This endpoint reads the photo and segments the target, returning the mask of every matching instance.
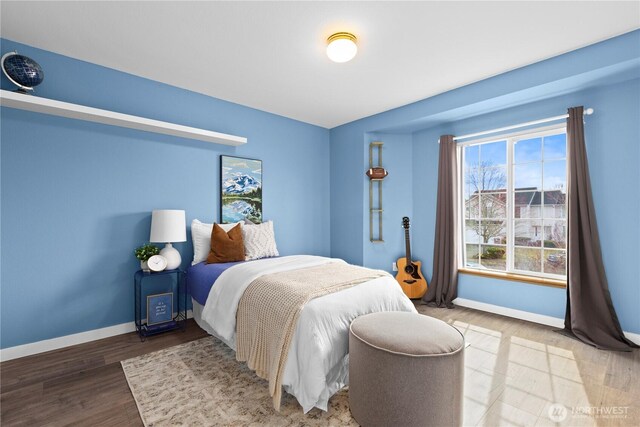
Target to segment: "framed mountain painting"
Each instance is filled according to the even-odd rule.
[[[231,223],[241,221],[245,219],[255,223],[262,223],[262,161],[260,160],[221,155],[221,163],[220,167],[221,175],[221,214],[220,219],[221,223]]]

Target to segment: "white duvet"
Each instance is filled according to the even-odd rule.
[[[306,414],[314,406],[326,411],[329,398],[348,383],[348,329],[352,320],[363,314],[382,311],[416,311],[412,303],[404,294],[398,284],[389,274],[350,288],[314,299],[305,305],[300,315],[288,356],[283,377],[283,385],[286,391],[296,397]],[[251,282],[261,275],[315,266],[330,262],[345,262],[337,259],[315,256],[300,255],[258,260],[233,266],[222,273],[216,281],[202,310],[201,321],[206,322],[207,329],[233,349],[236,350],[236,312],[242,295]]]

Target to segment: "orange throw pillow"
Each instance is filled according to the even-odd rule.
[[[245,252],[242,232],[240,223],[227,232],[222,229],[218,224],[214,224],[211,236],[211,248],[206,261],[207,264],[214,263],[219,263],[241,261],[245,261]]]

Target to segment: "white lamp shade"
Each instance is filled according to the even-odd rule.
[[[358,49],[356,42],[357,40],[353,34],[345,32],[332,34],[328,39],[328,44],[326,50],[328,57],[333,61],[339,63],[347,62],[354,58],[357,53]]]
[[[186,242],[186,231],[185,210],[154,210],[152,213],[150,240],[148,241],[156,243],[181,242]]]

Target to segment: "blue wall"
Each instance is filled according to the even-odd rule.
[[[330,210],[331,255],[359,265],[363,265],[363,240],[368,238],[368,233],[364,232],[364,212],[366,200],[365,196],[363,175],[366,171],[365,154],[366,147],[369,141],[364,131],[354,130],[347,126],[330,129]]]
[[[413,187],[412,245],[415,258],[422,260],[424,273],[430,278],[432,269],[438,154],[438,136],[450,133],[459,135],[562,114],[571,106],[582,105],[595,108],[596,113],[588,118],[585,126],[593,191],[603,249],[603,254],[613,300],[624,330],[640,333],[640,270],[637,266],[636,242],[640,234],[640,176],[638,171],[640,130],[640,30],[616,38],[399,108],[331,129],[332,183],[331,193],[332,253],[347,253],[351,261],[386,269],[402,249],[394,244],[373,248],[368,241],[368,221],[366,216],[354,216],[354,222],[362,218],[362,223],[347,229],[338,218],[341,212],[349,212],[357,206],[367,206],[368,192],[354,169],[365,169],[362,140],[373,133],[385,142],[385,165],[392,176],[396,173],[406,174],[406,168],[411,168]],[[565,305],[565,290],[461,274],[459,288],[460,297],[521,310],[563,318]],[[412,138],[412,163],[401,165],[392,160],[406,149],[396,141],[403,135]],[[392,198],[405,189],[397,183],[386,182],[384,198]],[[386,236],[400,232],[393,224],[401,219],[398,209],[390,214],[391,227],[385,229]],[[332,162],[339,157],[339,165]]]
[[[262,159],[264,171],[264,218],[274,220],[278,247],[282,254],[330,254],[329,176],[318,171],[329,171],[329,130],[317,127],[8,41],[2,39],[2,53],[14,49],[37,60],[45,70],[45,82],[36,90],[39,96],[248,137],[246,146],[235,148],[5,108],[1,108],[1,266],[1,348],[7,347],[133,321],[133,272],[140,267],[132,250],[149,239],[150,213],[153,209],[186,209],[188,224],[194,217],[211,223],[219,217],[219,154],[225,154]],[[192,252],[190,241],[174,245],[182,252],[184,267],[190,263]],[[13,90],[9,82],[3,77],[2,88]]]
[[[401,217],[408,214],[412,220],[412,245],[415,257],[422,260],[427,277],[431,278],[437,174],[438,136],[447,133],[461,134],[561,114],[568,106],[583,105],[595,108],[597,113],[587,119],[586,130],[592,181],[605,262],[613,299],[624,330],[640,333],[640,275],[636,243],[640,237],[640,177],[638,173],[640,129],[640,30],[626,35],[329,130],[310,125],[1,39],[3,52],[15,49],[37,60],[45,68],[46,80],[37,92],[39,96],[248,137],[248,145],[236,148],[1,108],[1,188],[2,192],[0,344],[3,348],[132,321],[132,273],[139,267],[131,250],[148,239],[151,210],[166,208],[186,209],[188,222],[195,218],[207,221],[218,220],[219,154],[253,157],[264,160],[264,217],[275,221],[277,242],[282,254],[306,253],[341,257],[351,262],[389,270],[392,262],[404,253]],[[460,297],[558,317],[564,313],[564,291],[551,288],[461,275]],[[391,173],[384,182],[385,244],[369,244],[367,163],[369,141],[384,140],[384,165]],[[186,266],[192,256],[190,242],[177,244]],[[2,89],[12,88],[2,76]]]

